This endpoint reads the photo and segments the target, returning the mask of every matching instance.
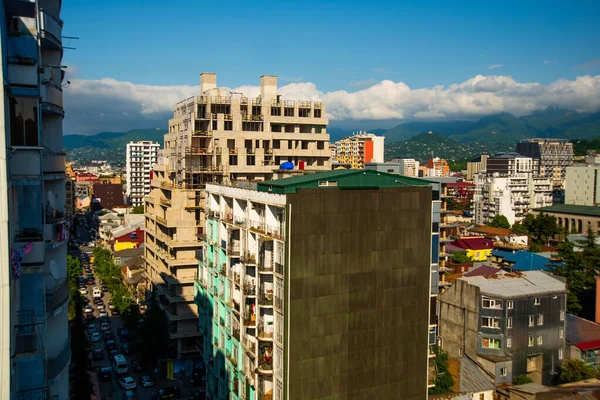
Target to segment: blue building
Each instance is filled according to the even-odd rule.
[[[62,39],[61,0],[5,0],[0,7],[0,21],[3,88],[1,122],[4,132],[4,139],[0,145],[0,228],[0,304],[1,309],[0,328],[0,399],[69,399],[69,378],[68,367],[71,356],[67,312],[69,297],[66,266],[66,244],[68,233],[65,192],[65,155],[62,151],[62,121],[64,116],[62,89],[64,72],[61,68],[63,52]]]
[[[547,271],[551,271],[551,260],[538,254],[522,250],[516,251],[514,252],[494,249],[492,252],[492,258],[493,262],[509,272],[520,271],[522,272],[527,271],[532,271],[536,270]]]

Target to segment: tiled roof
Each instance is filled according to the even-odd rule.
[[[471,238],[464,238],[458,239],[450,243],[453,245],[462,249],[467,250],[482,250],[493,249],[494,246],[491,240],[479,237],[475,237]]]
[[[144,258],[142,255],[138,255],[128,260],[125,264],[126,267],[133,271],[137,270],[143,267],[144,265]]]
[[[572,215],[584,215],[589,216],[600,217],[600,207],[592,206],[575,205],[565,204],[558,204],[556,205],[534,209],[534,211],[553,213],[567,214]]]
[[[573,344],[581,350],[600,349],[600,324],[581,318],[571,314],[567,314],[566,319],[566,340]]]
[[[503,298],[511,298],[528,297],[536,295],[559,293],[566,293],[566,284],[564,280],[542,271],[534,271],[514,273],[508,273],[500,270],[497,274],[487,277],[482,276],[466,277],[462,277],[458,279],[466,281],[471,285],[479,287],[482,294]]]
[[[509,229],[492,227],[483,225],[481,226],[475,226],[468,229],[469,231],[470,232],[483,234],[487,236],[508,236],[513,232]]]
[[[143,245],[140,245],[142,246],[132,249],[126,249],[119,251],[113,253],[113,257],[134,257],[138,255],[143,255]]]
[[[496,274],[499,270],[500,272],[500,268],[487,265],[483,265],[472,269],[466,273],[463,274],[464,277],[481,276],[490,276]]]
[[[461,393],[475,393],[488,391],[496,389],[495,387],[483,374],[474,363],[467,358],[464,357],[460,359],[460,368],[459,389]]]

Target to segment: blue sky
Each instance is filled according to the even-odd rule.
[[[273,74],[280,76],[280,85],[299,81],[312,83],[323,93],[341,90],[356,91],[386,79],[404,83],[412,89],[457,84],[481,74],[509,76],[520,82],[535,82],[547,85],[561,78],[572,80],[579,76],[600,74],[600,1],[422,1],[358,2],[354,1],[252,2],[126,0],[68,0],[63,3],[62,19],[66,21],[63,35],[80,37],[77,41],[65,40],[65,45],[78,48],[65,51],[64,64],[71,66],[69,77],[84,80],[107,78],[135,84],[163,86],[196,85],[201,71],[218,72],[220,86],[257,85],[261,74]]]

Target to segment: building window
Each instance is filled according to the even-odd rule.
[[[255,156],[248,155],[247,157],[246,155],[246,165],[250,166],[254,166],[255,164]]]
[[[514,308],[514,304],[513,300],[508,300],[507,303],[507,309],[512,309]]]
[[[543,314],[539,314],[538,316],[537,314],[537,325],[539,326],[543,325]]]
[[[530,315],[529,318],[528,326],[531,327],[535,326],[534,325],[534,316],[532,315]]]
[[[290,107],[284,107],[284,116],[294,117],[294,108]]]
[[[542,345],[543,343],[543,336],[540,334],[539,336],[538,334],[536,340],[538,345]]]
[[[561,360],[563,359],[563,349],[561,348],[559,349],[558,350],[558,359]]]
[[[501,309],[502,307],[502,302],[501,300],[497,300],[485,297],[483,297],[482,300],[482,307],[485,308]]]
[[[501,369],[500,367],[500,375],[503,376],[507,376],[507,369],[506,367],[502,367]],[[483,394],[480,396],[484,396]]]
[[[540,305],[540,299],[539,297],[535,297],[534,300],[534,305]]]
[[[317,118],[321,118],[321,109],[315,109],[314,112],[314,117]]]
[[[271,108],[271,116],[281,116],[281,108],[276,106]]]
[[[11,146],[32,146],[34,147],[39,145],[38,130],[38,100],[33,98],[20,98],[10,98],[10,117],[11,139]]]
[[[233,121],[224,121],[224,130],[228,131],[232,131],[233,129]]]
[[[560,311],[560,321],[564,321],[565,317],[565,311]]]
[[[506,347],[508,348],[512,347],[512,339],[511,337],[507,337],[506,342]]]
[[[482,338],[482,347],[485,348],[489,348],[500,349],[501,347],[501,343],[500,339],[492,338],[484,338],[486,337]]]
[[[510,317],[508,318],[507,319],[506,328],[509,329],[513,327],[513,319],[514,318]]]
[[[481,326],[487,328],[492,328],[499,329],[500,327],[500,321],[498,318],[486,317],[482,317],[481,322]]]
[[[530,347],[534,346],[534,337],[532,336],[528,336],[528,346]]]
[[[561,328],[559,330],[559,338],[562,338],[560,339],[564,338],[564,330],[565,329]]]

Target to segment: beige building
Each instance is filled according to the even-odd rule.
[[[470,162],[467,162],[467,174],[466,179],[469,181],[473,181],[476,174],[482,171],[486,171],[487,167],[487,161],[490,156],[486,154],[482,154],[477,158]]]
[[[333,162],[342,165],[347,165],[351,168],[364,169],[366,163],[380,163],[384,162],[384,142],[385,138],[371,133],[359,132],[335,142],[335,149],[331,154]]]
[[[592,206],[565,204],[558,204],[556,205],[540,208],[533,210],[535,215],[541,212],[556,217],[558,225],[564,227],[567,232],[576,233],[586,233],[590,228],[595,234],[600,234],[600,207]]]
[[[600,205],[600,165],[583,165],[581,166],[575,166],[566,168],[565,190],[565,204],[592,206],[596,206]]]
[[[562,188],[564,185],[566,168],[572,166],[574,153],[573,148],[573,144],[566,139],[553,139],[536,138],[532,139],[526,139],[521,141],[516,144],[516,152],[527,157],[535,159],[539,159],[537,174],[550,179],[554,188]]]
[[[198,264],[197,255],[202,246],[197,237],[204,233],[205,184],[212,182],[228,184],[233,182],[242,183],[268,180],[278,176],[279,164],[290,161],[296,170],[303,169],[307,172],[331,170],[329,135],[326,131],[325,105],[319,102],[284,100],[277,93],[277,76],[261,76],[260,97],[249,98],[216,86],[216,74],[202,73],[201,78],[201,95],[178,102],[174,108],[174,116],[169,122],[169,133],[165,135],[164,149],[159,154],[158,164],[154,168],[150,194],[146,198],[145,249],[147,287],[155,289],[160,304],[167,313],[174,353],[177,358],[197,356],[198,316],[197,306],[193,304],[193,283],[197,276]]]

